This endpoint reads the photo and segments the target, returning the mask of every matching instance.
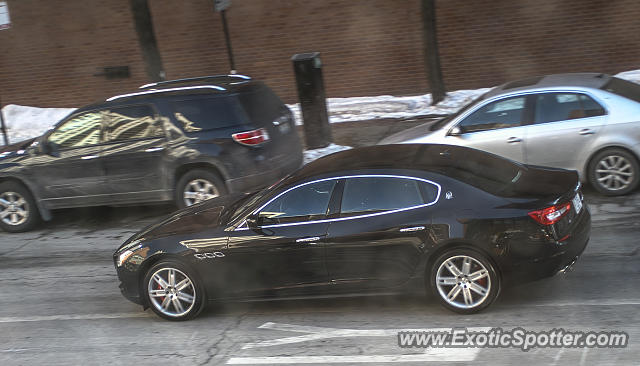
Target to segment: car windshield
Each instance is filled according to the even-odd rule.
[[[482,94],[481,96],[475,99],[471,102],[467,104],[456,112],[450,115],[439,120],[430,126],[430,131],[434,131],[440,129],[451,121],[455,118],[463,113],[476,104],[480,101],[484,99],[486,94]]]

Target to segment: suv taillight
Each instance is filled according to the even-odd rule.
[[[261,144],[269,140],[269,136],[267,130],[263,128],[254,130],[248,131],[232,134],[232,138],[237,142],[243,145],[252,146],[256,146]]]
[[[527,214],[539,223],[545,225],[551,225],[559,221],[562,217],[568,213],[571,208],[571,203],[567,202],[568,203],[561,204],[530,212]]]

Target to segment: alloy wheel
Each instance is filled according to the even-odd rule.
[[[191,279],[183,272],[175,268],[165,268],[160,269],[153,273],[148,282],[148,290],[149,300],[156,309],[163,314],[169,317],[179,317],[183,316],[191,311],[195,304],[196,298],[196,289]]]
[[[625,189],[631,184],[634,178],[634,172],[632,164],[625,157],[618,155],[609,155],[606,156],[598,162],[595,171],[598,184],[610,191],[616,191]]]
[[[220,196],[220,194],[217,188],[214,184],[207,180],[199,178],[201,179],[195,179],[187,183],[184,190],[183,195],[185,205],[188,206],[198,203]]]
[[[23,224],[29,217],[29,204],[23,196],[15,192],[3,192],[0,196],[0,218],[6,225],[17,226]]]
[[[491,279],[488,269],[480,262],[471,256],[461,255],[456,255],[445,260],[438,268],[435,281],[437,289],[443,300],[453,307],[464,309],[469,309],[477,307],[487,300],[491,291]]]

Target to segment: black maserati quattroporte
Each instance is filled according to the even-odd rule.
[[[168,319],[183,320],[196,316],[209,300],[245,300],[296,297],[324,297],[430,289],[445,307],[460,313],[476,312],[490,306],[504,285],[551,276],[571,266],[583,251],[590,236],[590,213],[584,204],[577,173],[573,171],[524,165],[473,149],[444,145],[389,145],[360,148],[332,154],[307,165],[274,185],[257,193],[219,198],[186,208],[130,237],[113,255],[124,296]]]

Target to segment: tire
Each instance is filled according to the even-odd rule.
[[[186,266],[180,262],[171,260],[164,260],[151,267],[146,274],[141,288],[145,301],[154,312],[159,316],[165,319],[173,321],[182,321],[192,319],[198,315],[204,308],[206,304],[206,294],[202,285],[198,277]],[[173,280],[170,279],[170,273],[173,273]],[[181,289],[180,286],[186,286]]]
[[[432,292],[444,307],[457,313],[466,314],[476,313],[488,307],[499,296],[501,283],[500,278],[494,266],[486,256],[472,249],[455,249],[446,252],[438,257],[433,264],[430,273],[430,281]],[[466,270],[463,263],[468,260],[470,268]],[[470,277],[475,274],[480,277],[474,280]],[[469,294],[468,301],[465,292]],[[451,263],[456,268],[450,267]],[[458,272],[458,276],[453,274]]]
[[[40,221],[40,215],[35,201],[32,195],[26,187],[17,182],[11,181],[0,183],[0,228],[8,232],[16,233],[28,231],[34,228]]]
[[[640,168],[636,157],[632,154],[622,149],[612,148],[603,151],[594,156],[589,165],[589,181],[595,190],[603,194],[609,196],[624,195],[629,193],[637,188],[640,181]]]
[[[180,208],[184,208],[203,201],[227,194],[227,190],[223,181],[216,173],[207,170],[197,169],[188,172],[181,177],[176,185],[175,198],[176,205]]]

